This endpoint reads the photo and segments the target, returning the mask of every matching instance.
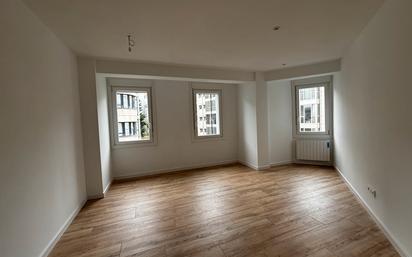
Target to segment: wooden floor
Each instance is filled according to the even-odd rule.
[[[258,172],[243,166],[237,165],[225,167],[176,173],[113,184],[105,199],[88,203],[74,221],[53,250],[51,256],[145,256],[209,256],[213,257],[232,256],[293,256],[328,257],[341,256],[372,257],[383,256],[399,256],[356,199],[333,169],[310,166],[286,166]]]

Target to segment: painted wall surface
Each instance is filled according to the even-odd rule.
[[[2,36],[0,42],[0,72],[1,76],[0,111],[1,122],[0,129],[0,255],[10,257],[33,257],[40,256],[65,223],[76,210],[81,207],[86,198],[80,117],[76,59],[72,52],[59,41],[20,1],[10,0],[1,0],[0,5],[0,29]]]
[[[257,136],[257,128],[256,105],[256,82],[251,82],[238,85],[238,105],[237,103],[238,111],[238,142],[239,146],[238,153],[238,157],[239,161],[254,168],[258,168],[258,163]]]
[[[110,133],[109,123],[108,100],[107,86],[105,77],[100,75],[96,75],[96,88],[97,106],[99,137],[100,155],[103,190],[106,191],[112,180],[111,161],[111,156]]]
[[[269,148],[270,164],[275,165],[289,163],[292,161],[292,140],[293,136],[292,125],[292,107],[291,84],[291,80],[281,80],[277,81],[268,82],[267,87],[268,116],[269,136]]]
[[[286,79],[303,77],[318,76],[321,74],[327,74],[336,72],[340,71],[341,67],[341,59],[336,60],[328,61],[299,66],[294,67],[277,69],[264,72],[264,76],[265,80],[270,81],[277,81]]]
[[[184,65],[178,65],[155,63],[134,62],[128,61],[104,60],[96,60],[96,69],[98,73],[132,75],[145,76],[143,75],[152,76],[157,76],[173,78],[186,78],[186,80],[193,79],[223,80],[228,81],[254,81],[254,72],[242,71],[230,69],[224,69],[200,67]]]
[[[267,83],[264,79],[262,72],[255,72],[256,84],[256,113],[257,129],[258,165],[258,169],[265,169],[270,167],[269,148],[269,138],[268,121],[267,88]]]
[[[95,68],[95,62],[93,59],[80,57],[76,59],[78,64],[79,88],[80,98],[82,131],[83,137],[84,160],[85,169],[87,194],[89,199],[99,198],[103,197],[102,164],[100,153],[99,124],[98,120],[97,103],[96,77]]]
[[[219,139],[201,140],[192,140],[192,133],[193,125],[191,119],[192,112],[190,101],[191,97],[190,82],[178,81],[154,80],[154,86],[153,101],[155,105],[155,119],[154,128],[156,132],[156,144],[151,146],[126,146],[119,148],[112,148],[112,166],[114,177],[123,177],[140,175],[190,167],[196,167],[237,161],[237,124],[236,95],[237,90],[236,85],[222,85],[223,113],[223,138]]]
[[[412,35],[411,31],[412,23],[412,0],[387,0],[361,34],[343,56],[341,76],[335,81],[334,90],[335,109],[334,114],[335,142],[335,151],[336,165],[359,193],[407,255],[412,256],[412,189],[411,185],[412,177],[411,159],[412,155],[412,104],[411,100],[412,96],[411,76],[412,68]],[[368,184],[377,190],[377,199],[373,198],[367,191]]]

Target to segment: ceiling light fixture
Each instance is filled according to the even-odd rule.
[[[127,35],[128,41],[128,51],[131,52],[133,47],[134,47],[135,43],[134,39],[133,39],[131,34],[129,34]]]
[[[276,31],[280,30],[280,26],[278,25],[277,25],[273,27],[273,30]]]

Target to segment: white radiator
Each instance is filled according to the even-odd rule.
[[[300,140],[296,140],[296,159],[298,160],[321,161],[330,161],[330,158],[331,144],[330,140],[303,139],[298,139]]]

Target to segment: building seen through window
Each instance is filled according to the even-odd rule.
[[[150,140],[151,135],[150,130],[150,121],[149,110],[148,93],[144,92],[116,91],[116,98],[118,142],[137,141]]]
[[[196,92],[194,97],[195,103],[195,110],[196,114],[195,116],[196,122],[197,136],[215,136],[221,134],[220,119],[220,108],[219,104],[220,104],[219,100],[220,94],[216,92]]]
[[[321,86],[320,87],[316,87],[300,88],[298,91],[298,97],[299,101],[298,105],[299,115],[299,132],[326,132],[325,115],[325,87]]]

